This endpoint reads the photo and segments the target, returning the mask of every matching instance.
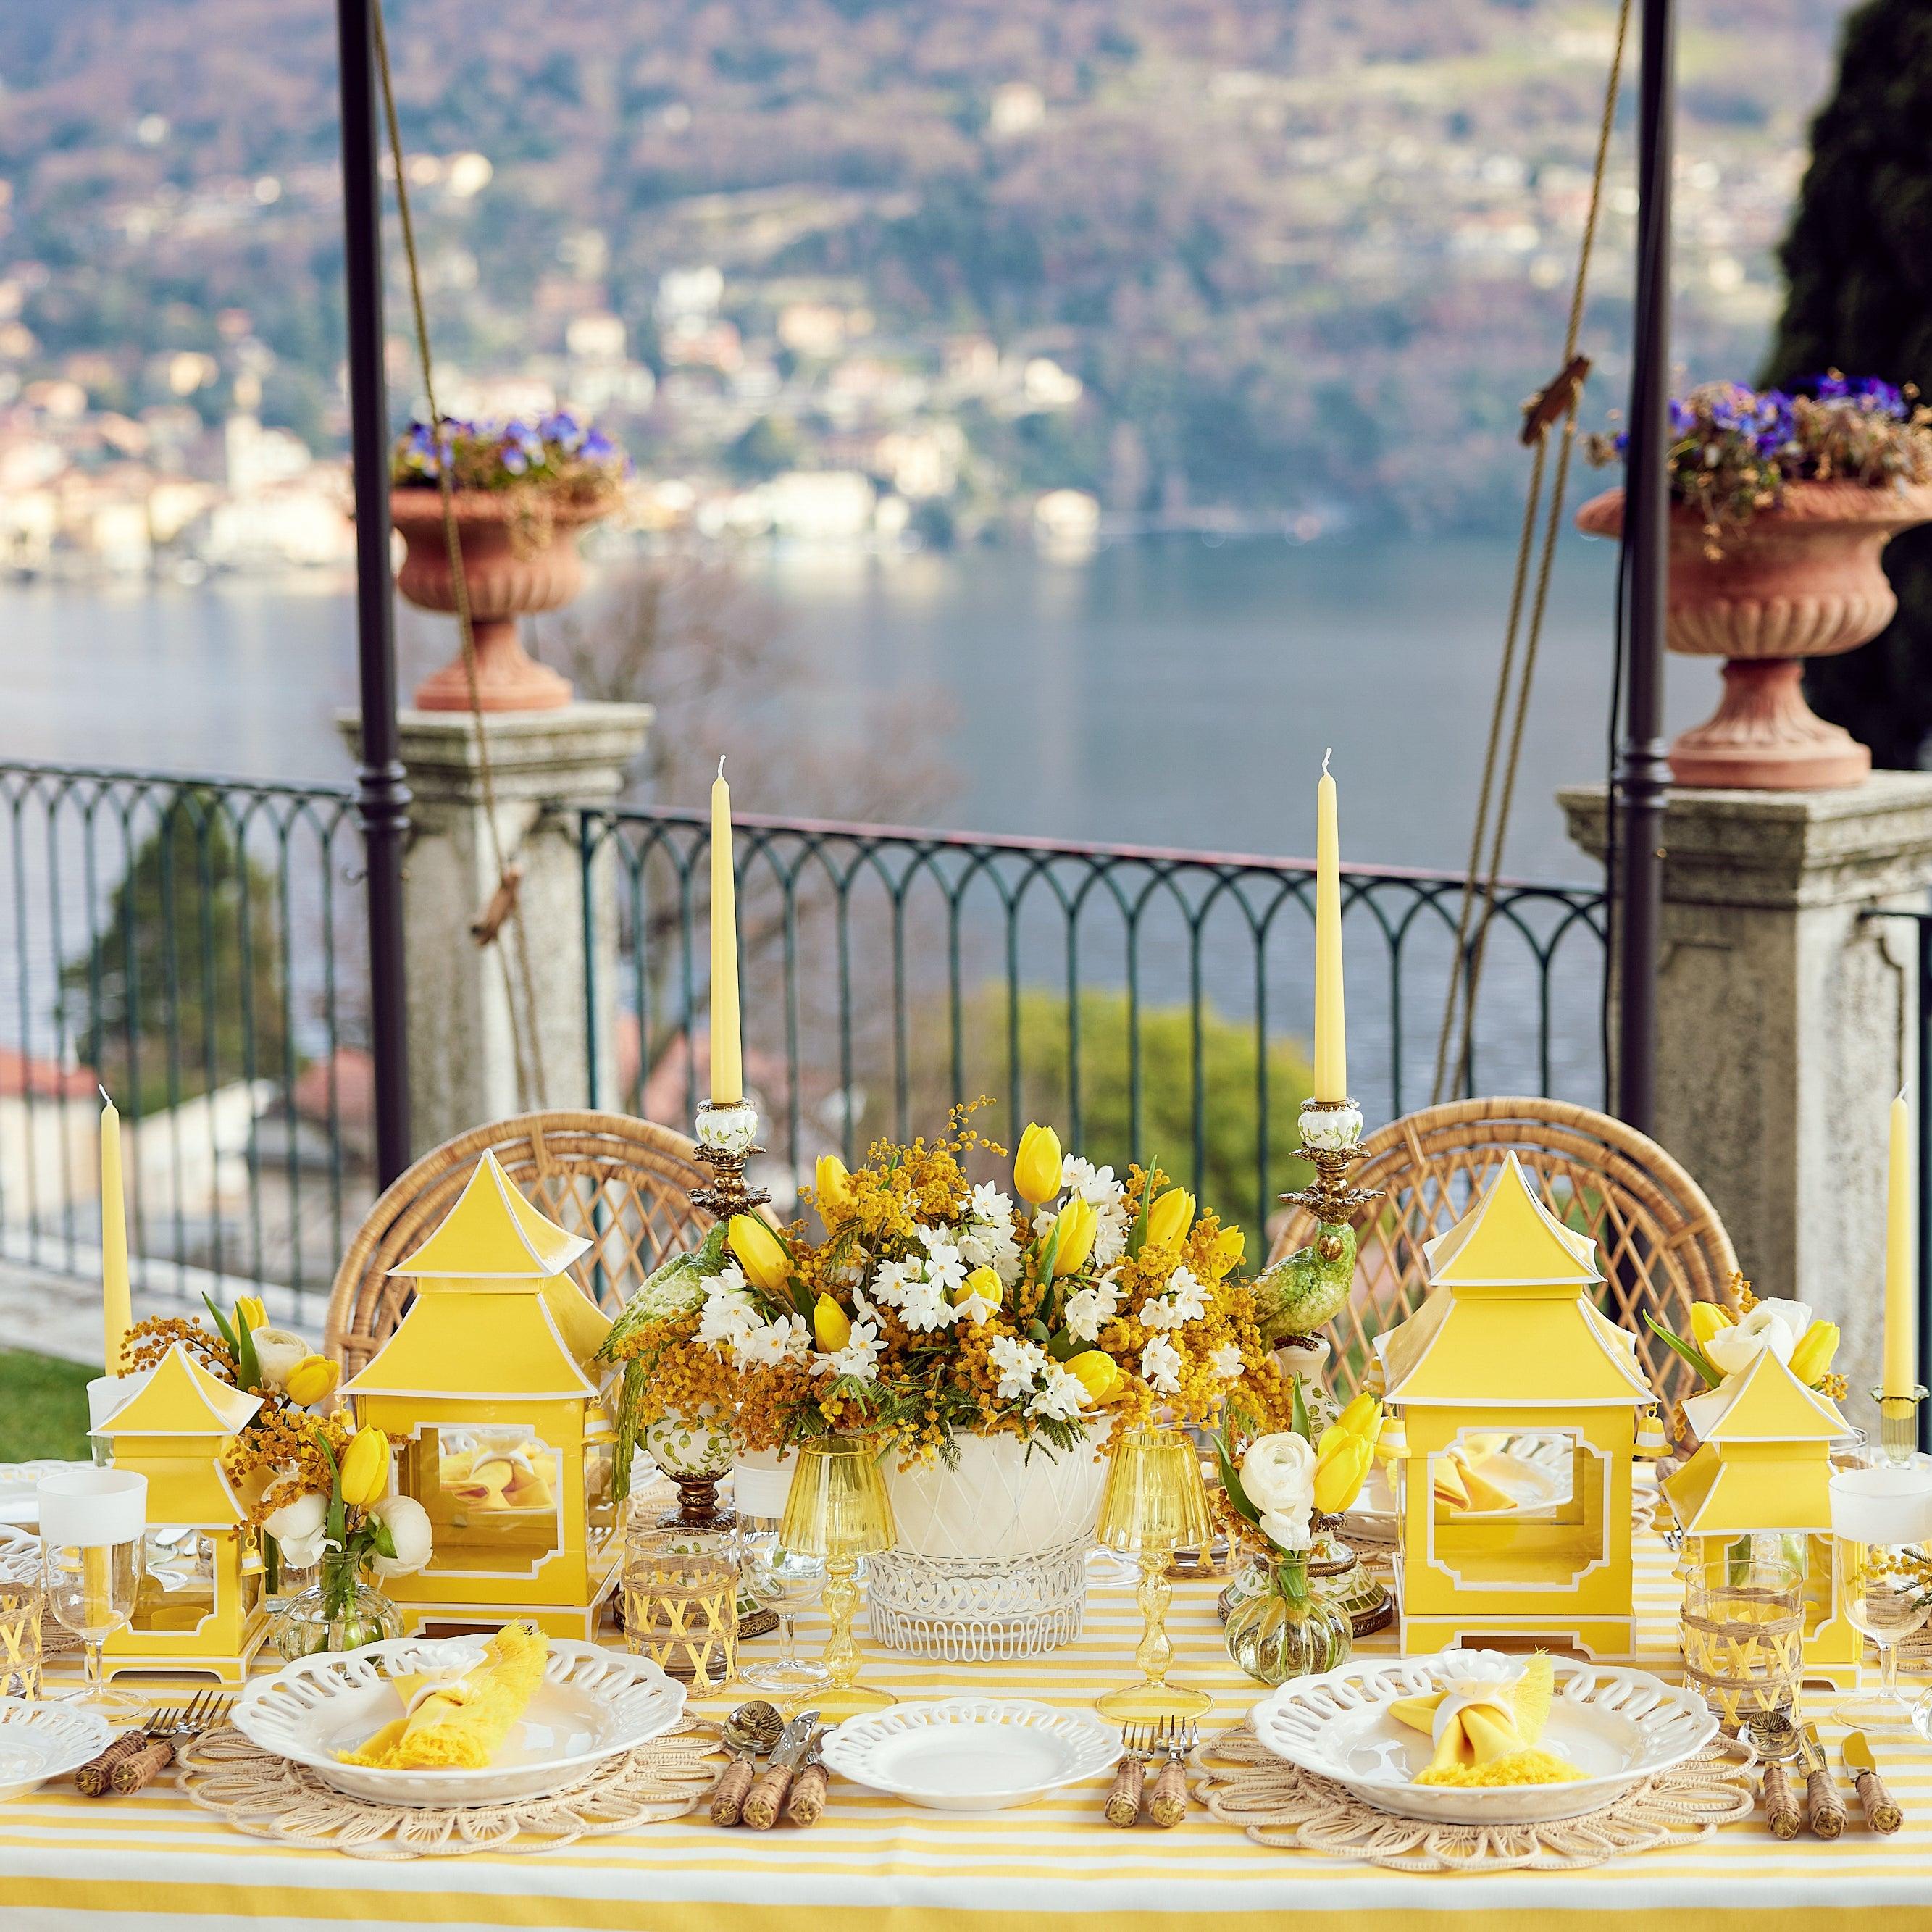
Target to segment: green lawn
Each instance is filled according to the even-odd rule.
[[[0,1463],[54,1457],[85,1461],[88,1457],[86,1384],[98,1371],[69,1363],[19,1352],[0,1350]]]

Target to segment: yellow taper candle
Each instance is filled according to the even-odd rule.
[[[1892,1105],[1890,1131],[1882,1387],[1885,1396],[1907,1397],[1917,1384],[1915,1246],[1916,1190],[1912,1166],[1912,1126],[1906,1095],[1902,1091]]]
[[[100,1205],[104,1305],[104,1360],[105,1372],[111,1376],[121,1372],[122,1346],[132,1321],[119,1115],[116,1108],[103,1088],[104,1108],[100,1128]]]
[[[1324,752],[1322,776],[1318,781],[1316,904],[1316,941],[1313,1098],[1321,1101],[1339,1102],[1347,1099],[1337,796],[1335,782],[1328,770],[1329,752]]]
[[[719,1104],[734,1104],[743,1099],[735,905],[735,880],[730,790],[723,775],[724,759],[721,757],[712,793],[711,858],[711,987],[710,1098]]]

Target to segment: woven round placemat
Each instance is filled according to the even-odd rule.
[[[1194,1789],[1210,1812],[1263,1846],[1312,1852],[1411,1873],[1576,1869],[1672,1842],[1694,1842],[1756,1808],[1750,1747],[1720,1739],[1695,1759],[1644,1782],[1600,1811],[1576,1819],[1532,1826],[1456,1826],[1400,1818],[1371,1808],[1336,1784],[1300,1770],[1269,1753],[1244,1723],[1199,1745],[1190,1760],[1200,1776]]]
[[[707,1798],[723,1766],[723,1748],[716,1726],[688,1717],[679,1728],[602,1766],[555,1796],[483,1807],[429,1808],[388,1804],[346,1794],[326,1784],[310,1770],[264,1750],[230,1727],[182,1744],[178,1754],[178,1785],[194,1803],[249,1834],[303,1848],[333,1850],[354,1857],[391,1862],[492,1852],[530,1855],[687,1814]]]

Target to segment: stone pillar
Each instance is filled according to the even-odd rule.
[[[491,900],[499,876],[488,827],[476,724],[468,713],[406,710],[400,714],[400,752],[412,801],[404,885],[412,1149],[417,1156],[467,1129],[536,1106],[584,1108],[592,1098],[585,1012],[584,884],[576,806],[609,802],[645,742],[653,710],[646,705],[579,703],[548,711],[488,715],[484,724],[503,857],[522,869],[519,915],[526,938],[545,1090],[536,1096],[518,1068],[504,968],[509,966],[520,1021],[526,1010],[517,940],[508,928],[494,945],[478,946],[470,929]],[[590,882],[597,948],[598,1092],[608,1105],[615,1086],[609,1063],[616,1014],[614,855],[607,844],[593,863]],[[354,713],[338,720],[352,747],[359,726]]]
[[[1668,796],[1660,985],[1657,1136],[1707,1190],[1758,1293],[1804,1300],[1844,1331],[1838,1364],[1849,1378],[1855,1420],[1879,1369],[1888,1103],[1915,1067],[1919,1018],[1915,934],[1910,922],[1865,916],[1886,908],[1924,909],[1932,875],[1932,776],[1882,771],[1858,788],[1809,793],[1677,789]],[[1604,855],[1606,791],[1594,785],[1559,792],[1573,838],[1599,860]]]

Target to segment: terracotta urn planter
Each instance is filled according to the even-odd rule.
[[[1882,550],[1896,532],[1932,518],[1932,486],[1897,490],[1842,482],[1797,482],[1787,486],[1782,505],[1724,533],[1720,556],[1707,556],[1702,518],[1688,506],[1672,506],[1666,640],[1673,652],[1724,658],[1723,699],[1709,720],[1681,734],[1670,747],[1669,763],[1676,782],[1689,787],[1812,790],[1859,784],[1871,768],[1868,748],[1812,712],[1802,692],[1802,660],[1849,651],[1870,640],[1892,620],[1897,602],[1880,564]],[[1590,535],[1620,536],[1624,491],[1618,487],[1594,498],[1577,512],[1577,526]]]
[[[571,702],[574,689],[567,678],[528,657],[518,633],[520,618],[568,604],[581,590],[584,572],[576,543],[579,532],[608,514],[608,504],[536,498],[528,491],[460,490],[452,497],[476,646],[478,700],[485,712],[535,711],[560,707]],[[410,602],[423,609],[453,615],[457,607],[439,490],[434,487],[399,487],[391,494],[392,522],[406,545],[397,587]],[[455,657],[417,686],[413,703],[424,710],[468,710],[472,698],[460,645]]]

